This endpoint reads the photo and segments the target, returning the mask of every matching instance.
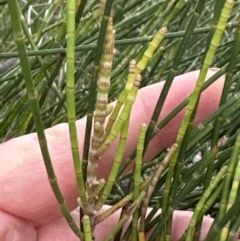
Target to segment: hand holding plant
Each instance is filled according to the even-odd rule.
[[[187,241],[204,240],[235,241],[240,224],[239,191],[240,165],[237,160],[240,147],[239,120],[239,84],[237,80],[240,45],[239,21],[234,13],[238,13],[239,3],[233,0],[205,1],[168,0],[154,2],[101,0],[101,2],[80,0],[55,1],[53,5],[46,1],[40,5],[18,0],[2,0],[0,6],[4,11],[0,18],[6,17],[8,24],[1,39],[5,53],[0,53],[0,58],[19,57],[19,62],[13,62],[0,76],[0,106],[4,107],[0,114],[1,159],[0,166],[0,221],[3,220],[2,239],[37,240],[60,240],[139,241],[172,240]],[[216,220],[211,227],[212,218],[203,216],[208,213]],[[186,73],[194,69],[201,70]],[[180,72],[184,74],[175,78]],[[162,78],[167,80],[158,83]],[[122,48],[122,44],[129,45]]]
[[[0,191],[1,195],[0,204],[0,221],[1,225],[0,234],[0,239],[6,241],[12,241],[14,236],[16,241],[35,241],[65,240],[74,241],[78,239],[61,216],[62,215],[48,181],[36,134],[33,133],[10,140],[4,143],[0,144],[0,154],[1,158],[0,167]],[[67,204],[72,211],[77,207],[77,201],[78,194],[75,181],[68,132],[68,125],[63,123],[46,130],[46,135],[53,164],[60,187],[66,199]],[[143,88],[140,90],[132,111],[129,132],[130,137],[127,142],[126,156],[130,154],[136,146],[138,129],[141,122],[149,123],[153,111],[158,97],[163,87],[163,82]],[[199,71],[195,71],[176,77],[170,90],[161,115],[159,119],[162,119],[168,114],[182,101],[191,93],[195,85]],[[152,159],[158,152],[174,143],[178,129],[184,114],[183,110],[168,124],[159,133],[150,144],[145,159]],[[203,92],[200,102],[195,120],[195,124],[201,122],[213,112],[218,106],[224,82],[224,77],[222,77]],[[173,240],[178,240],[187,226],[192,214],[188,211],[176,211],[174,215],[173,226]],[[102,157],[98,174],[99,178],[107,178],[110,171],[116,148],[115,142]],[[116,223],[117,223],[119,212],[115,214],[96,226],[96,241],[101,241]],[[79,134],[79,143],[80,151],[83,147],[83,138],[80,133],[84,133],[86,120],[83,118],[77,122],[77,127]],[[211,224],[212,219],[207,217],[203,223],[202,232],[204,237]],[[71,213],[77,222],[80,211],[76,210]],[[208,77],[212,76],[216,71],[215,69],[208,72]],[[208,97],[213,95],[213,99]]]

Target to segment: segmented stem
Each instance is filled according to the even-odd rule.
[[[83,208],[88,209],[88,205],[86,197],[85,187],[83,179],[82,168],[82,162],[80,156],[78,142],[77,130],[76,125],[76,119],[75,96],[75,84],[74,75],[75,53],[75,0],[68,0],[67,3],[67,57],[66,84],[67,110],[68,121],[69,125],[69,130],[71,145],[73,161],[74,161],[74,168],[77,182],[78,190],[81,201]]]
[[[207,72],[212,63],[216,50],[220,43],[223,32],[226,26],[227,21],[230,16],[234,1],[230,0],[227,0],[224,8],[221,14],[221,17],[219,21],[209,49],[208,51],[198,78],[195,89],[190,98],[187,107],[184,118],[179,129],[177,137],[177,143],[179,147],[175,153],[173,154],[171,163],[166,182],[168,185],[164,186],[167,188],[170,188],[172,184],[172,179],[174,172],[175,166],[179,155],[179,151],[182,147],[183,143],[184,143],[185,135],[189,126],[193,121],[196,112],[195,110],[199,101],[202,86],[203,86],[205,78],[206,78]],[[164,209],[168,205],[169,193],[165,191],[163,200],[165,200]]]
[[[232,153],[228,167],[228,171],[227,173],[224,187],[225,191],[228,195],[228,201],[226,205],[225,212],[229,210],[230,208],[234,203],[236,199],[239,188],[240,176],[240,163],[238,159],[239,152],[240,148],[240,134],[238,134]],[[229,235],[230,221],[224,226],[224,227],[221,232],[221,234],[219,238],[220,241],[226,241]],[[231,184],[231,189],[228,193],[229,190]],[[232,186],[231,183],[231,181],[232,182]],[[234,172],[235,169],[235,174]],[[233,182],[232,180],[233,177]]]
[[[98,79],[98,75],[100,66],[100,61],[102,57],[102,54],[104,42],[105,39],[108,26],[108,23],[111,17],[111,12],[113,1],[114,0],[108,0],[106,3],[104,11],[104,15],[102,19],[100,31],[98,39],[97,47],[95,53],[94,63],[94,67],[92,77],[89,93],[90,99],[89,97],[88,107],[87,120],[86,127],[84,144],[83,159],[83,167],[84,173],[87,173],[87,168],[89,157],[89,153],[92,130],[92,124],[93,114],[95,106],[96,97],[95,95],[96,91],[96,87]],[[86,180],[86,176],[84,176],[84,180]]]
[[[124,206],[131,200],[132,200],[133,194],[133,192],[130,193],[124,197],[117,203],[113,206],[104,212],[96,216],[95,215],[94,221],[94,225],[96,225],[101,222],[105,219]],[[141,191],[143,191],[149,184],[151,180],[151,178],[150,177],[145,180],[145,181],[141,183],[140,188]]]
[[[205,241],[217,241],[218,239],[220,230],[226,225],[229,220],[233,220],[237,217],[236,221],[233,226],[233,230],[240,227],[235,225],[237,224],[238,226],[240,222],[239,218],[240,214],[240,207],[239,203],[240,201],[240,197],[239,194],[235,202],[222,218],[218,221],[215,222],[211,227],[205,239]]]
[[[97,203],[95,207],[95,210],[100,210],[100,209],[104,204],[111,191],[111,190],[116,179],[119,167],[122,160],[126,145],[126,141],[129,123],[129,117],[124,124],[122,129],[120,133],[120,138],[117,150],[115,156],[112,168],[102,194]]]
[[[135,165],[133,173],[134,186],[133,187],[133,201],[137,200],[138,197],[140,192],[140,187],[141,171],[143,159],[143,156],[144,142],[147,129],[147,125],[144,123],[142,123],[140,128],[137,146],[137,151]],[[133,213],[132,224],[132,235],[131,240],[133,241],[137,241],[138,239],[138,220],[139,216],[138,213],[138,209],[135,209],[137,210]]]
[[[9,10],[11,17],[13,29],[14,38],[16,43],[19,54],[20,62],[28,94],[28,98],[31,110],[33,115],[40,147],[46,169],[47,171],[49,182],[55,195],[61,210],[67,222],[73,231],[78,237],[82,236],[80,231],[73,219],[66,204],[63,196],[59,187],[55,173],[52,164],[44,131],[43,123],[38,102],[38,97],[34,82],[32,78],[29,60],[26,50],[25,41],[22,28],[20,14],[20,8],[19,4],[17,0],[9,0],[8,3]]]
[[[131,60],[129,66],[129,70],[128,79],[124,90],[123,90],[118,98],[117,102],[113,111],[108,121],[108,123],[105,132],[105,138],[110,135],[109,134],[119,114],[121,108],[125,101],[127,95],[132,88],[134,80],[136,66],[136,62],[135,60]]]
[[[100,67],[98,80],[97,84],[98,88],[96,103],[96,108],[94,114],[94,118],[93,135],[91,141],[91,147],[89,155],[89,159],[87,169],[87,192],[88,200],[90,204],[93,212],[95,203],[98,198],[94,190],[98,186],[97,175],[99,156],[95,155],[98,149],[102,144],[104,136],[104,126],[105,120],[108,114],[108,110],[107,106],[108,102],[108,93],[110,86],[110,78],[112,66],[114,46],[114,42],[115,34],[113,27],[112,17],[110,17],[108,23],[107,31],[105,37],[103,46],[103,50],[100,61]]]
[[[176,150],[177,148],[177,143],[173,144],[170,150],[162,162],[161,161],[158,168],[156,171],[153,176],[145,198],[142,206],[141,217],[139,232],[139,234],[144,235],[144,230],[145,218],[149,202],[151,198],[153,192],[160,177],[163,172],[168,164],[170,159],[172,155]]]
[[[209,197],[225,175],[227,170],[227,166],[225,166],[221,168],[221,169],[215,177],[214,179],[209,185],[203,194],[195,209],[194,213],[191,219],[188,229],[186,237],[186,241],[192,241],[193,239],[194,229],[197,223],[198,217],[201,212],[204,205]]]
[[[133,87],[132,88],[128,95],[127,95],[123,109],[120,114],[118,120],[112,129],[112,130],[109,135],[99,149],[97,150],[96,155],[97,157],[102,155],[107,149],[115,139],[120,131],[123,125],[129,116],[131,112],[132,106],[136,98],[136,97],[141,80],[141,75],[137,75],[135,78]]]
[[[200,237],[202,224],[202,220],[205,214],[212,206],[219,197],[220,193],[222,192],[223,186],[223,180],[215,189],[212,194],[208,199],[202,208],[202,209],[197,217],[197,221],[196,219],[197,225],[201,226],[200,227],[200,229],[198,229],[198,226],[196,226],[194,234],[193,240],[196,240],[195,237]],[[188,229],[187,229],[179,240],[180,241],[184,241],[186,240],[186,236]]]
[[[132,203],[130,207],[128,207],[126,212],[124,212],[120,220],[119,221],[110,232],[104,239],[104,241],[109,241],[113,239],[111,238],[115,238],[114,237],[127,221],[135,211],[138,207],[142,201],[145,196],[146,192],[145,191],[141,191],[141,192],[137,199]]]
[[[92,236],[91,229],[90,220],[89,216],[85,215],[84,215],[82,219],[84,232],[84,240],[87,241],[92,241]]]
[[[99,74],[98,83],[97,81],[98,88],[96,104],[96,108],[94,114],[94,129],[93,133],[92,142],[89,158],[88,167],[88,182],[94,184],[96,181],[97,163],[97,159],[95,156],[96,151],[101,145],[103,141],[104,129],[104,124],[107,113],[108,93],[110,86],[110,77],[112,66],[113,55],[114,43],[114,32],[112,22],[112,18],[110,18],[108,23],[109,23],[103,47],[102,57],[101,57]]]
[[[162,27],[158,32],[150,43],[147,49],[144,53],[143,57],[141,59],[137,64],[136,68],[135,75],[140,74],[146,67],[148,63],[149,59],[151,59],[153,55],[154,52],[164,38],[167,32],[167,27]]]
[[[151,236],[149,240],[150,241],[155,241],[158,236],[169,217],[171,216],[174,210],[183,199],[189,193],[203,180],[204,176],[203,174],[206,167],[212,162],[222,146],[226,143],[227,139],[224,135],[219,141],[217,145],[213,147],[210,151],[201,161],[201,165],[195,170],[194,171],[187,180],[183,188],[182,189],[173,201],[173,203],[167,207],[164,207],[166,211],[165,212],[161,214],[160,218],[158,219],[158,223]],[[170,190],[168,187],[170,187],[169,183],[165,183],[166,187],[164,191],[165,192],[169,195]],[[171,159],[169,165],[169,170],[171,170],[170,165],[172,165],[172,158]],[[175,152],[177,152],[177,149],[173,154],[172,156],[173,157]]]

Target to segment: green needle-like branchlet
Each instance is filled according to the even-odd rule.
[[[163,24],[163,26],[168,26],[171,21],[175,18],[185,3],[185,0],[179,0],[173,9],[167,17]]]
[[[137,200],[138,197],[140,192],[140,187],[141,171],[143,159],[143,153],[145,136],[147,128],[147,124],[143,123],[140,128],[137,146],[137,150],[136,157],[135,165],[133,173],[133,179],[134,183],[133,190],[133,201]],[[131,240],[136,241],[138,240],[138,220],[139,216],[138,209],[135,209],[137,210],[133,213],[132,224],[132,235]]]
[[[174,76],[176,75],[179,64],[186,49],[189,41],[189,37],[193,32],[199,18],[200,14],[200,13],[204,7],[204,5],[205,1],[198,1],[198,3],[194,12],[192,15],[191,19],[189,20],[189,24],[185,35],[181,41],[176,47],[175,54],[176,55],[174,59],[170,74],[169,74],[163,90],[160,96],[151,121],[148,132],[148,142],[146,142],[146,147],[153,133],[154,128],[159,115],[161,111],[166,97],[173,80]],[[179,159],[180,160],[177,166],[176,171],[176,177],[180,176],[181,168],[181,160],[183,157],[184,151],[183,147],[182,149],[177,151],[180,154]],[[171,195],[170,199],[172,199],[178,184],[178,178],[175,178],[174,181],[172,188]],[[171,220],[170,220],[167,225],[167,233],[168,231],[167,240],[171,239],[171,225],[172,227]],[[164,207],[165,208],[168,205],[167,200],[168,202],[168,198],[164,198],[163,201],[163,211],[165,211]],[[163,231],[161,234],[162,237],[166,235]],[[186,140],[185,139],[185,149],[187,146]]]
[[[238,221],[234,224],[239,223],[240,207],[239,203],[240,201],[240,195],[238,195],[235,202],[222,218],[214,223],[211,227],[205,239],[205,241],[218,241],[219,239],[219,234],[220,232],[229,221],[234,219],[237,218],[236,221]],[[237,227],[234,225],[232,225],[236,227],[233,228],[236,228]],[[239,229],[239,226],[238,227]]]
[[[111,238],[115,238],[114,237],[123,226],[136,210],[142,201],[145,196],[146,192],[145,191],[141,191],[141,192],[136,200],[127,208],[126,212],[124,212],[120,220],[119,221],[110,232],[104,239],[104,241],[109,241],[113,239]]]
[[[216,27],[219,20],[222,9],[226,0],[219,0],[215,2],[214,11],[214,15],[212,21],[211,26],[207,40],[206,49],[208,49],[210,45],[211,41],[215,31],[216,31]]]
[[[238,238],[240,223],[240,215],[238,215],[238,217],[236,219],[229,232],[227,241],[231,241],[236,240],[237,236]]]
[[[118,98],[117,102],[113,111],[108,121],[107,126],[105,132],[105,136],[104,141],[108,135],[109,137],[109,134],[115,122],[116,121],[122,106],[124,104],[126,97],[129,93],[132,88],[134,81],[135,72],[136,66],[136,62],[135,60],[131,60],[129,66],[129,70],[128,79],[124,89]]]
[[[239,156],[240,144],[240,134],[238,134],[230,160],[228,167],[228,171],[226,177],[223,194],[222,193],[221,208],[221,216],[218,218],[221,218],[225,212],[229,210],[229,209],[234,203],[236,199],[239,188],[240,174],[240,166],[238,156]],[[230,222],[228,222],[223,229],[219,238],[220,241],[227,241],[230,226]]]
[[[171,148],[167,155],[165,157],[163,161],[159,163],[159,167],[158,168],[155,172],[152,177],[152,179],[147,191],[146,197],[144,200],[142,207],[141,214],[141,218],[139,230],[139,235],[143,237],[146,235],[144,235],[145,225],[145,218],[148,206],[154,190],[159,179],[161,175],[165,169],[174,151],[176,151],[177,147],[177,144],[173,144]]]
[[[193,32],[198,20],[200,13],[204,6],[204,1],[199,1],[194,13],[193,13],[188,25],[186,32],[184,36],[181,40],[176,46],[170,53],[169,59],[174,58],[172,66],[166,80],[166,82],[160,95],[150,122],[147,134],[145,145],[145,151],[147,147],[149,142],[158,128],[158,126],[156,129],[156,124],[163,107],[163,105],[167,96],[167,94],[172,84],[174,78],[177,73],[180,62],[186,50],[190,37]],[[177,13],[179,8],[178,4],[182,5],[184,3],[180,0],[172,12],[176,11]],[[168,64],[166,61],[166,65]]]
[[[213,162],[216,156],[220,149],[226,142],[226,137],[222,137],[219,141],[218,144],[211,149],[208,155],[207,155],[202,159],[200,164],[196,170],[191,174],[190,178],[187,179],[184,186],[170,205],[165,207],[165,212],[161,214],[161,215],[158,220],[159,220],[157,225],[153,232],[151,237],[149,241],[151,241],[155,240],[168,219],[172,214],[174,210],[183,199],[189,193],[203,180],[204,176],[204,171],[207,166],[212,162]],[[164,192],[166,192],[169,196],[170,189],[165,188]],[[172,160],[172,157],[171,159],[169,165],[169,170],[171,170]],[[165,182],[165,185],[167,185],[167,187],[170,187],[169,183]],[[177,149],[173,154],[172,156],[173,157],[175,152],[177,152]],[[165,198],[165,196],[162,197]]]
[[[82,163],[80,157],[78,145],[78,140],[76,124],[76,120],[75,97],[75,86],[74,75],[75,53],[75,0],[68,0],[67,3],[67,68],[66,77],[67,81],[66,84],[67,106],[67,111],[69,127],[70,140],[71,142],[72,155],[74,163],[74,168],[76,176],[77,183],[78,189],[79,194],[83,208],[88,209],[88,205],[86,197],[85,187],[83,179],[82,168]]]
[[[227,166],[225,166],[221,168],[221,169],[215,177],[214,179],[209,185],[203,194],[195,209],[194,213],[191,219],[188,229],[186,237],[186,241],[192,241],[193,239],[193,233],[197,223],[198,217],[203,208],[205,203],[213,191],[224,177],[227,170]]]
[[[237,62],[237,57],[240,50],[240,44],[239,46],[240,38],[240,28],[237,28],[234,37],[235,35],[235,39],[233,43],[230,60],[227,66],[226,71],[226,78],[224,86],[223,91],[220,102],[220,105],[224,104],[226,102],[229,91],[231,84],[232,77],[234,73],[234,69]],[[213,144],[217,141],[214,140],[218,139],[219,133],[221,127],[220,124],[221,120],[221,116],[219,116],[215,123],[214,134],[213,141],[212,145]]]
[[[239,1],[223,0],[197,0],[193,1],[181,0],[161,0],[153,3],[149,1],[78,0],[34,1],[0,0],[0,106],[0,142],[37,131],[48,177],[62,212],[71,228],[81,240],[99,239],[99,234],[94,231],[96,225],[101,229],[102,221],[117,217],[117,213],[121,212],[119,222],[107,238],[116,241],[147,240],[147,232],[152,232],[148,240],[171,241],[172,235],[173,210],[192,210],[196,207],[192,222],[179,241],[200,240],[204,215],[210,214],[215,220],[206,240],[229,241],[236,240],[240,222],[239,195],[239,167],[238,163],[239,149],[240,104],[239,57]],[[86,195],[77,199],[80,206],[80,228],[73,220],[62,196],[51,164],[43,128],[58,128],[57,124],[69,121],[70,125],[73,157],[77,170],[78,189]],[[137,90],[134,85],[134,79],[139,72],[142,77],[141,88],[166,79],[153,115],[146,134],[143,152],[137,146],[133,147],[128,124]],[[175,75],[203,68],[194,93],[178,104],[179,95],[170,104],[179,105],[166,116],[162,111],[172,99],[169,91]],[[135,163],[136,156],[144,156],[145,151],[152,154],[147,145],[158,132],[160,140],[159,154],[142,165],[136,165],[135,171],[124,172],[129,165]],[[171,127],[176,122],[187,105],[187,116],[180,129],[177,142],[178,148],[168,160],[169,150],[165,143],[174,142]],[[97,166],[102,164],[99,160],[105,150],[109,153],[116,148],[112,156],[104,155],[103,161],[109,161],[112,168],[107,179],[97,180],[96,174]],[[106,47],[109,29],[113,17],[116,38],[113,63]],[[76,122],[81,123],[87,119],[86,133],[77,133],[73,126],[76,119],[84,117],[87,113],[87,118]],[[217,174],[223,166],[228,166],[224,179],[220,177],[218,185],[209,192]],[[209,80],[203,83],[204,75],[210,65],[219,69]],[[81,163],[77,137],[84,139],[83,158]],[[213,112],[193,130],[193,121],[198,109],[196,122]],[[87,169],[89,161],[89,178],[97,185],[87,186]],[[226,23],[230,10],[225,10],[235,2],[230,15],[231,22]],[[219,137],[226,141],[225,136],[229,136],[226,144],[217,144]],[[150,99],[144,94],[143,103],[151,104]],[[113,206],[103,212],[100,210],[105,204]],[[163,133],[171,131],[162,144]],[[221,90],[220,107],[216,109]],[[107,150],[115,138],[113,149]],[[191,74],[186,75],[187,81],[191,82]],[[162,27],[167,29],[168,33],[159,31]],[[111,68],[105,67],[105,63],[110,63]],[[58,144],[49,140],[49,145]],[[82,168],[82,178],[78,175]],[[130,156],[124,156],[132,150]],[[202,95],[201,103],[197,100]],[[210,104],[204,106],[205,100]],[[146,216],[151,206],[150,214]]]
[[[212,206],[219,196],[222,191],[223,187],[223,181],[221,181],[221,183],[215,189],[212,193],[212,194],[207,200],[199,214],[196,221],[200,227],[202,227],[202,221],[203,217],[206,213]],[[198,229],[196,227],[195,231],[195,235],[193,239],[194,241],[197,236],[199,240],[199,238],[201,233],[201,229],[202,228]],[[184,241],[186,240],[186,236],[188,229],[187,229],[182,236],[179,241]]]
[[[84,240],[87,241],[92,241],[92,234],[91,229],[90,220],[89,216],[85,215],[84,215],[82,219],[84,232]]]
[[[202,87],[207,74],[207,72],[212,63],[215,53],[217,48],[220,43],[222,35],[231,12],[232,7],[234,2],[232,0],[228,0],[226,3],[217,26],[217,28],[212,40],[201,70],[197,81],[196,86],[190,98],[185,115],[178,132],[177,141],[176,141],[179,146],[177,150],[173,155],[166,182],[165,189],[170,190],[172,183],[172,178],[174,174],[175,165],[179,157],[179,153],[185,141],[186,134],[188,131],[190,124],[191,126],[195,116],[197,104],[198,104]],[[169,194],[168,192],[164,192],[164,210],[168,206]]]
[[[220,102],[220,105],[222,105],[226,102],[229,91],[230,85],[231,87],[231,82],[234,70],[234,68],[237,62],[237,54],[239,53],[240,47],[239,43],[240,39],[240,29],[238,28],[235,33],[235,38],[232,49],[231,57],[228,65],[226,69],[226,78]],[[214,145],[219,135],[221,129],[221,125],[223,117],[222,113],[215,121],[214,126],[212,142],[212,145]],[[228,177],[228,181],[225,182],[228,187],[224,187],[224,191],[222,194],[222,198],[220,212],[219,211],[220,216],[222,216],[225,208],[224,207],[227,202],[227,198],[229,194],[229,189],[230,181],[231,177]],[[226,237],[222,234],[220,239],[222,241],[226,240]],[[207,179],[208,181],[211,177],[211,169],[208,174]]]
[[[21,23],[19,11],[20,7],[17,0],[9,0],[8,3],[10,13],[12,22],[14,38],[16,43],[19,54],[22,71],[25,80],[26,88],[28,93],[28,97],[34,120],[41,150],[46,168],[50,184],[56,197],[62,212],[68,223],[71,228],[77,236],[81,236],[80,230],[75,223],[67,207],[64,199],[60,189],[57,182],[57,178],[56,178],[49,153],[42,120],[38,103],[38,97],[32,77],[31,72],[29,61],[26,51],[25,42],[22,28]]]
[[[164,24],[164,27],[161,28],[150,43],[147,49],[144,53],[143,57],[141,59],[137,64],[136,68],[135,75],[140,74],[145,69],[147,65],[149,60],[150,60],[153,55],[154,52],[159,45],[161,43],[165,36],[167,32],[167,26],[166,28]]]

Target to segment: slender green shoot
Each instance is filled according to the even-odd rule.
[[[141,171],[143,159],[143,153],[145,136],[147,128],[147,124],[143,123],[140,128],[137,146],[137,151],[135,165],[133,173],[133,179],[134,183],[133,190],[133,201],[137,200],[138,197],[140,193],[140,187]],[[138,240],[138,226],[139,212],[138,207],[134,213],[133,212],[132,225],[132,231],[131,240],[136,241]]]
[[[73,219],[66,204],[63,196],[59,187],[51,161],[48,148],[42,120],[38,102],[38,97],[32,77],[31,72],[29,60],[26,51],[25,41],[21,24],[21,19],[19,11],[20,7],[17,0],[9,0],[8,3],[10,13],[12,22],[14,38],[16,43],[19,54],[20,62],[28,94],[29,101],[35,123],[36,128],[39,142],[41,151],[43,156],[44,162],[47,172],[50,184],[54,193],[56,197],[62,212],[69,225],[74,232],[78,237],[83,237],[79,229]]]
[[[217,186],[223,178],[225,175],[227,170],[227,166],[225,166],[221,168],[221,169],[207,188],[203,194],[195,209],[194,213],[189,224],[187,233],[186,237],[186,241],[191,241],[193,240],[194,230],[196,226],[198,218],[198,216],[207,200],[213,191]]]
[[[67,79],[66,85],[67,107],[67,111],[69,127],[69,131],[71,144],[72,154],[74,164],[74,168],[77,182],[78,190],[82,205],[85,210],[86,208],[86,214],[88,209],[88,203],[86,197],[85,185],[83,180],[82,167],[82,162],[80,156],[78,142],[78,138],[76,124],[76,120],[75,97],[75,83],[74,76],[75,54],[75,0],[68,0],[67,3],[67,61],[66,79]]]
[[[82,219],[84,232],[84,240],[86,241],[90,241],[94,240],[92,238],[91,227],[90,222],[90,218],[86,215],[84,215]]]

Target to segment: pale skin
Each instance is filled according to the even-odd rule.
[[[42,158],[36,134],[35,133],[16,138],[0,144],[0,224],[0,240],[8,241],[53,241],[75,241],[79,240],[71,230],[62,216],[54,195],[49,184],[44,164]],[[68,206],[72,210],[72,214],[77,222],[79,215],[77,207],[77,199],[78,195],[73,168],[68,132],[68,127],[66,123],[63,123],[50,128],[45,131],[52,161],[59,184]],[[136,145],[140,124],[144,122],[148,124],[152,114],[160,92],[163,86],[163,82],[158,83],[140,90],[131,115],[131,119],[129,131],[129,135],[125,157],[130,154]],[[162,120],[168,113],[191,93],[195,85],[199,71],[195,71],[176,77],[169,93],[160,117]],[[175,142],[179,126],[184,115],[184,111],[182,111],[163,129],[159,133],[150,144],[144,159],[148,160],[153,157],[161,150],[170,146]],[[224,77],[221,77],[202,94],[195,121],[195,125],[203,120],[218,108],[224,82]],[[187,225],[191,217],[192,213],[187,211],[175,211],[172,229],[173,237],[173,241],[178,240],[181,236]],[[98,173],[99,178],[107,178],[109,173],[116,148],[117,141],[116,141],[102,157]],[[96,241],[100,241],[110,230],[118,220],[119,213],[110,217],[105,221],[96,227]],[[86,118],[77,121],[78,134],[80,151],[82,153],[84,138]],[[201,240],[204,238],[212,222],[212,218],[206,216],[203,222]],[[216,70],[214,69],[208,72],[208,77],[213,75]]]

